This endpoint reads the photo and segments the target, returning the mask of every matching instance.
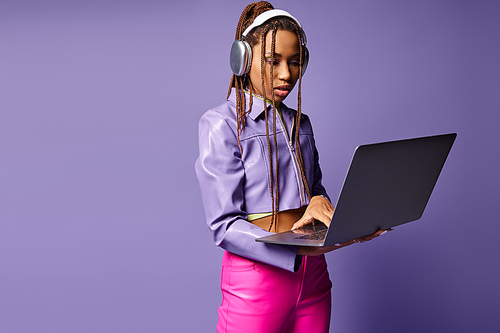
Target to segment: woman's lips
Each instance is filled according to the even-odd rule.
[[[276,95],[280,97],[285,97],[289,94],[292,89],[292,87],[287,85],[282,85],[274,88],[275,92],[275,96]]]

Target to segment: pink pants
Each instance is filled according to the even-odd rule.
[[[304,332],[311,333],[328,332],[330,323],[331,305],[331,286],[324,256],[310,257],[304,257],[298,272],[294,273],[272,266],[241,257],[226,251],[223,256],[221,278],[221,286],[223,298],[222,303],[218,310],[219,316],[217,327],[217,332],[272,332],[295,333]]]

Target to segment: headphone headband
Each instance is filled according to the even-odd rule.
[[[277,9],[273,9],[262,13],[255,18],[253,23],[243,31],[241,40],[235,40],[232,45],[230,55],[230,65],[231,69],[236,76],[240,76],[249,73],[252,59],[252,51],[251,46],[243,38],[252,31],[256,27],[260,26],[270,19],[275,17],[282,16],[292,19],[298,26],[302,41],[303,56],[302,75],[304,75],[309,59],[309,53],[306,46],[307,40],[300,22],[294,17],[286,11]]]
[[[242,35],[242,38],[246,36],[251,30],[261,25],[270,19],[275,17],[282,16],[288,17],[292,19],[299,27],[303,45],[306,45],[307,41],[306,36],[301,24],[296,18],[286,11],[279,9],[273,9],[264,12],[257,16],[249,27],[246,28]]]

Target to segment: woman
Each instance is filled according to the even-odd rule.
[[[301,82],[308,60],[305,34],[299,22],[287,12],[276,10],[268,2],[263,1],[247,5],[240,18],[231,54],[231,66],[234,73],[226,102],[206,112],[200,120],[199,129],[200,152],[196,167],[208,223],[217,245],[225,249],[222,266],[221,285],[223,300],[219,310],[218,332],[327,332],[329,327],[331,304],[331,287],[324,254],[339,248],[374,238],[382,232],[333,246],[320,248],[274,245],[255,242],[256,238],[302,226],[317,220],[329,225],[334,209],[321,182],[322,177],[311,125],[308,117],[301,113]],[[282,103],[298,82],[298,107],[296,111],[289,108]]]

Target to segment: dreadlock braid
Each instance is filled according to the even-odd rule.
[[[277,108],[275,99],[273,78],[275,55],[276,34],[279,29],[289,30],[296,33],[300,46],[298,100],[297,113],[294,126],[295,134],[293,138],[296,148],[298,162],[301,176],[308,198],[311,199],[310,191],[306,177],[299,137],[299,132],[301,116],[301,94],[302,70],[304,59],[304,53],[303,42],[300,27],[291,19],[284,17],[275,17],[254,29],[243,38],[252,48],[260,43],[261,47],[260,62],[262,92],[264,103],[264,111],[269,162],[271,203],[272,208],[269,232],[273,226],[277,229],[279,205],[278,162],[277,133],[276,129],[277,117]],[[233,74],[231,80],[227,96],[228,99],[233,88],[235,89],[236,99],[237,139],[241,155],[243,155],[240,137],[245,127],[246,121],[246,105],[244,89],[248,89],[251,97],[255,94],[255,82],[250,82],[247,75],[237,76]],[[242,40],[242,36],[246,28],[251,25],[257,16],[264,12],[275,8],[271,4],[265,1],[260,1],[248,5],[243,11],[238,22],[235,36],[235,40]],[[272,30],[270,69],[270,86],[273,124],[272,130],[273,135],[274,157],[270,136],[265,80],[265,55],[266,35]],[[249,98],[249,113],[252,107],[253,98]]]
[[[277,229],[278,217],[277,213],[279,210],[279,202],[278,179],[278,158],[277,141],[276,120],[277,114],[276,116],[277,110],[274,91],[274,84],[272,79],[271,82],[271,86],[270,86],[272,97],[273,121],[273,135],[275,151],[275,161],[274,184],[274,195],[272,195],[274,202],[269,230],[270,231],[272,227],[274,222],[276,221],[275,229]],[[271,58],[270,77],[272,78],[274,69],[275,50],[276,34],[278,29],[276,24],[273,24],[272,31],[271,54]],[[271,184],[273,183],[273,174],[272,163],[270,163]],[[267,137],[267,141],[269,148],[271,152],[269,134]],[[265,57],[264,48],[260,48],[262,49],[262,59],[266,58]],[[271,186],[271,193],[273,193],[273,187]],[[272,161],[272,155],[270,155],[270,161]],[[265,36],[262,37],[264,40]]]
[[[246,106],[245,95],[243,91],[246,85],[246,75],[242,76],[237,76],[233,74],[227,94],[227,99],[230,96],[232,88],[235,88],[237,96],[236,100],[237,124],[237,136],[240,153],[242,150],[240,136],[245,126],[246,118],[245,108]],[[235,36],[235,40],[240,40],[244,31],[254,21],[257,16],[266,11],[274,9],[274,7],[269,3],[265,1],[260,1],[247,5],[242,13],[238,22]],[[250,110],[252,106],[252,99],[250,99]],[[253,94],[253,89],[249,92]]]
[[[311,195],[307,180],[305,174],[304,166],[299,138],[299,132],[301,116],[301,100],[302,102],[301,94],[302,72],[304,57],[304,52],[299,27],[293,22],[291,23],[295,26],[295,30],[298,40],[299,38],[299,53],[300,57],[299,62],[299,79],[298,92],[297,115],[295,121],[296,122],[295,127],[296,128],[295,137],[296,149],[302,178],[308,198],[311,199]]]

